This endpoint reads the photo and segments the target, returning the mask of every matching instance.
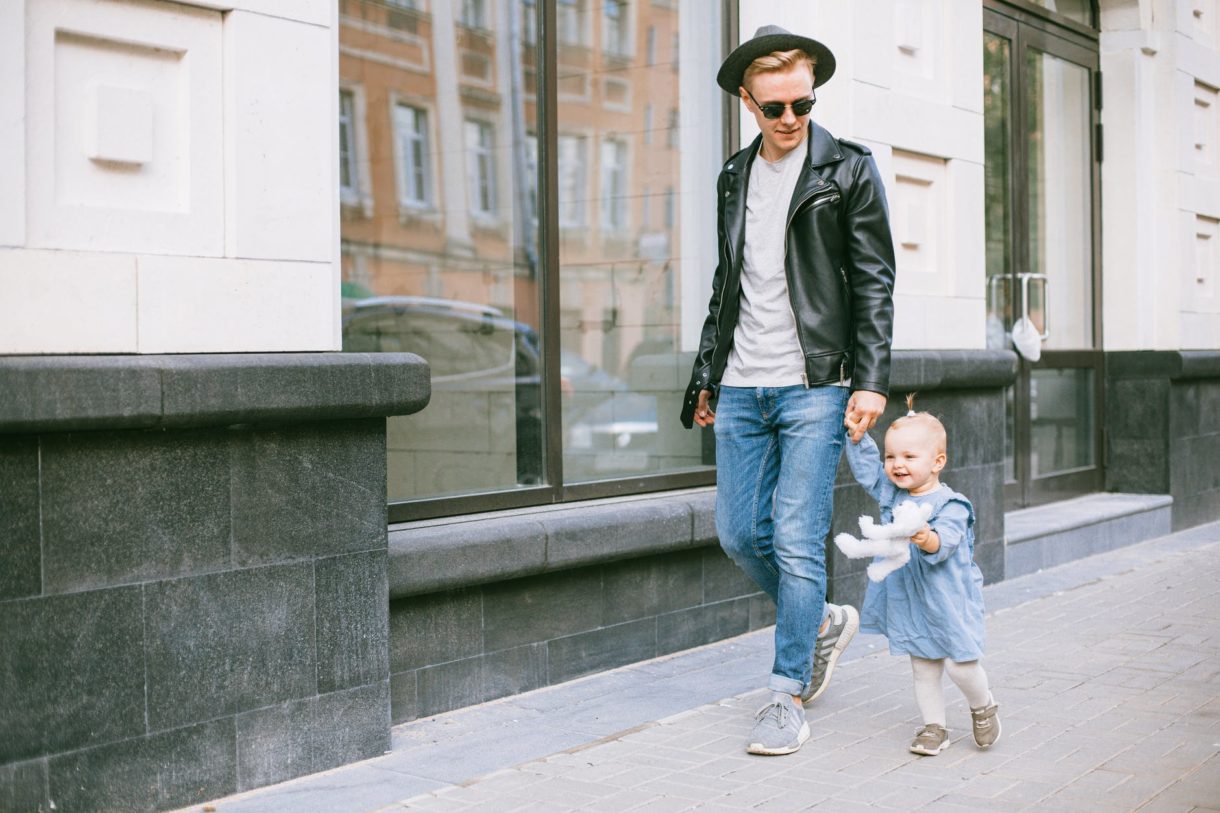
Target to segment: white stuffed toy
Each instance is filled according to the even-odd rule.
[[[846,533],[840,533],[833,540],[843,554],[850,558],[881,557],[868,566],[867,573],[870,580],[878,582],[907,563],[910,557],[910,538],[922,529],[932,513],[932,504],[920,505],[908,500],[894,507],[892,522],[886,525],[876,525],[870,516],[860,516],[859,523],[863,539],[858,539]]]

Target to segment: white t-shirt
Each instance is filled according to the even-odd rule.
[[[734,343],[720,384],[729,386],[774,387],[804,384],[805,362],[797,335],[795,319],[790,302],[784,266],[787,216],[790,203],[807,151],[803,142],[774,163],[763,159],[760,150],[753,162],[748,191],[739,316],[734,335]]]

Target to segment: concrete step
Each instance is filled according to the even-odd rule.
[[[1092,555],[1115,549],[1171,533],[1172,496],[1167,495],[1097,493],[1058,502],[1005,513],[1005,578],[1009,579]]]

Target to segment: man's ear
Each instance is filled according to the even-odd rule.
[[[749,97],[747,91],[743,86],[739,86],[738,95],[742,102],[749,106]]]

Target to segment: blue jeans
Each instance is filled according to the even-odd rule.
[[[825,610],[826,579],[825,548],[831,522],[833,488],[844,436],[843,418],[850,393],[846,387],[725,387],[721,388],[714,422],[717,460],[716,526],[722,548],[775,602],[777,610],[774,663],[769,688],[790,694],[800,694],[810,680],[812,651]]]

